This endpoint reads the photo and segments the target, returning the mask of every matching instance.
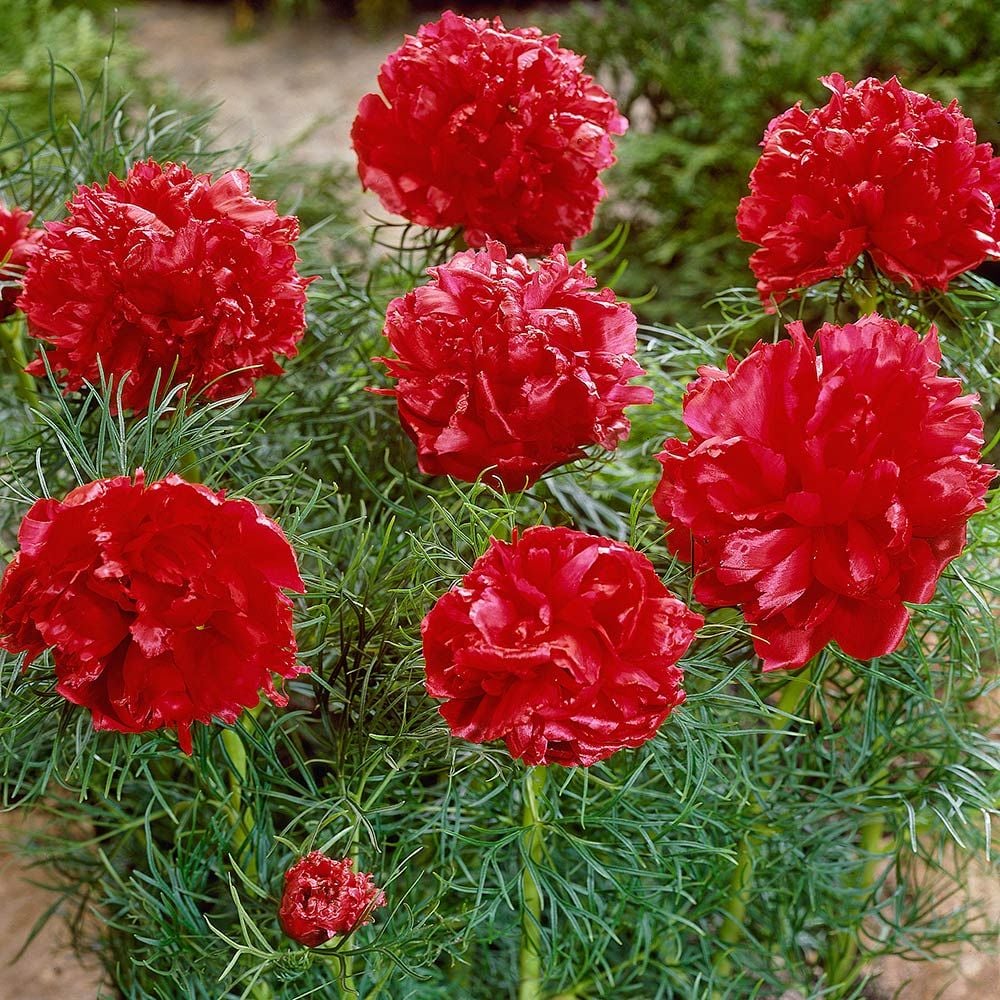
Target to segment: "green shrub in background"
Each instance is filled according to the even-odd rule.
[[[62,121],[78,112],[81,92],[88,93],[99,80],[110,45],[108,26],[116,6],[111,0],[94,0],[85,4],[68,0],[3,0],[0,9],[0,106],[3,118],[14,118],[20,129],[34,132],[48,125],[50,114]],[[122,69],[122,55],[120,51],[115,62],[117,71]]]
[[[7,557],[28,491],[64,494],[76,480],[144,468],[151,479],[196,461],[204,481],[260,501],[295,541],[310,590],[298,613],[300,650],[313,672],[290,685],[292,704],[228,726],[198,727],[194,755],[181,754],[172,736],[94,733],[86,717],[57,696],[44,658],[22,675],[14,658],[0,656],[0,802],[44,817],[31,847],[84,946],[94,943],[108,972],[105,996],[142,1000],[299,1000],[343,996],[344,1000],[495,1000],[513,998],[527,874],[545,899],[542,941],[546,996],[565,1000],[856,999],[872,994],[866,960],[891,953],[923,958],[991,940],[963,895],[966,865],[987,851],[1000,774],[982,715],[1000,638],[988,605],[999,591],[997,506],[971,523],[970,550],[943,578],[933,602],[919,610],[902,650],[866,664],[828,648],[809,680],[775,706],[782,679],[759,676],[733,612],[719,609],[687,665],[688,702],[654,742],[591,768],[554,772],[534,818],[523,818],[522,770],[503,751],[450,740],[421,684],[419,622],[433,599],[463,573],[491,535],[544,519],[625,538],[650,555],[673,590],[686,594],[691,578],[662,545],[662,529],[645,502],[658,474],[651,452],[679,426],[681,394],[699,364],[722,362],[727,344],[762,318],[755,295],[729,294],[726,325],[715,331],[643,330],[640,357],[657,401],[633,413],[633,434],[615,455],[549,478],[521,497],[419,477],[391,400],[365,391],[385,378],[370,358],[386,349],[381,327],[387,299],[411,287],[438,252],[433,245],[377,256],[368,267],[346,265],[335,171],[322,186],[305,183],[299,168],[277,158],[263,171],[250,164],[261,191],[304,217],[303,270],[323,278],[310,288],[309,333],[287,375],[264,383],[255,399],[125,421],[113,417],[99,387],[66,401],[45,386],[44,424],[17,402],[10,371],[0,395],[0,452],[4,460],[0,537]],[[803,90],[738,93],[718,81],[752,77],[750,40],[739,51],[727,40],[748,29],[733,3],[709,2],[703,10],[686,3],[635,4],[619,17],[648,16],[622,35],[648,62],[621,60],[617,85],[646,87],[627,100],[636,120],[645,105],[651,128],[625,144],[625,158],[662,132],[683,140],[665,177],[672,186],[687,171],[688,214],[658,231],[712,262],[711,239],[734,248],[731,284],[750,282],[732,219],[764,122],[803,94],[822,96],[813,78],[830,54],[802,66]],[[53,219],[76,183],[97,180],[149,155],[216,172],[247,163],[245,151],[214,149],[204,114],[143,109],[99,85],[65,126],[15,144],[16,165],[0,173],[0,197]],[[334,950],[306,952],[282,938],[276,916],[282,873],[290,859],[313,846],[356,853],[391,898],[374,925]],[[945,322],[948,366],[976,390],[997,385],[994,325],[980,317],[996,296],[987,282],[964,278],[947,296],[889,302],[896,316]],[[643,275],[657,275],[659,309],[673,316],[681,294],[691,306],[726,286],[710,273],[648,265],[644,241],[676,199],[652,185],[624,209],[635,221],[627,280],[641,289]],[[817,307],[846,322],[854,308],[831,284],[810,294]],[[725,105],[731,130],[715,161],[700,161]],[[741,892],[748,844],[754,844],[753,893]],[[26,131],[16,115],[4,133],[4,146]],[[610,74],[613,65],[596,31],[590,41]],[[386,244],[413,235],[386,229]],[[747,933],[735,933],[744,902]],[[984,132],[989,123],[963,96]],[[34,103],[47,104],[47,78]],[[543,829],[543,857],[531,853]]]
[[[601,212],[604,231],[620,220],[630,223],[629,266],[616,286],[621,294],[639,296],[655,285],[660,294],[640,307],[646,319],[694,325],[716,318],[702,307],[719,289],[753,283],[746,263],[752,248],[738,239],[733,221],[767,121],[801,99],[807,107],[825,103],[825,92],[817,77],[837,70],[850,80],[898,75],[904,85],[946,101],[957,97],[977,126],[981,139],[1000,145],[1000,5],[993,0],[900,0],[890,3],[863,0],[634,0],[626,4],[605,0],[596,15],[593,6],[580,7],[550,24],[568,47],[587,54],[588,69],[609,86],[633,124],[619,145],[620,164],[610,178],[616,193]]]

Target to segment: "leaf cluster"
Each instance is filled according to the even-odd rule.
[[[522,813],[524,769],[499,748],[453,742],[423,686],[419,624],[434,599],[463,574],[492,538],[534,523],[568,524],[625,538],[650,555],[673,590],[689,597],[690,572],[667,556],[648,499],[659,473],[653,455],[663,437],[680,432],[680,398],[699,365],[719,363],[765,325],[776,335],[782,318],[763,318],[754,295],[734,289],[719,299],[719,324],[700,332],[644,326],[639,355],[658,402],[633,415],[634,434],[613,458],[591,456],[519,495],[420,477],[390,400],[367,391],[380,384],[381,322],[387,300],[409,289],[443,248],[410,232],[383,234],[397,249],[376,259],[329,260],[346,212],[332,202],[300,242],[305,269],[321,278],[310,290],[309,335],[285,376],[260,387],[259,396],[206,405],[168,393],[141,419],[112,416],[113,381],[66,399],[44,383],[39,414],[0,392],[3,464],[0,536],[8,552],[27,501],[100,475],[179,471],[252,498],[279,521],[296,547],[308,589],[296,612],[299,647],[310,672],[289,683],[288,709],[266,708],[235,726],[196,726],[193,755],[183,755],[171,734],[96,734],[87,717],[56,694],[48,657],[23,670],[9,657],[0,665],[0,796],[6,808],[33,808],[49,819],[30,847],[84,947],[96,945],[108,971],[109,995],[148,1000],[359,996],[412,1000],[514,998],[524,871],[531,872],[543,898],[541,929],[546,992],[567,998],[860,996],[863,974],[843,988],[828,981],[829,955],[865,927],[864,956],[892,953],[926,957],[983,935],[960,891],[968,859],[988,853],[1000,769],[981,716],[995,694],[1000,523],[996,505],[972,522],[969,551],[948,569],[931,604],[917,609],[903,649],[865,665],[828,649],[794,710],[775,708],[780,683],[758,675],[745,625],[731,610],[714,611],[685,665],[688,698],[652,743],[588,769],[552,769],[538,810],[545,851],[534,857]],[[0,194],[52,218],[71,189],[151,155],[217,170],[243,164],[242,153],[214,148],[205,118],[167,111],[138,112],[108,87],[83,99],[74,121],[29,134],[9,119]],[[283,872],[292,859],[313,848],[353,857],[386,888],[389,904],[372,926],[323,949],[307,952],[282,937],[275,917]],[[995,376],[994,294],[985,282],[973,278],[937,302],[950,365],[975,384]],[[737,944],[723,944],[718,933],[746,843],[754,844],[754,887]],[[865,274],[822,286],[805,307],[833,318]],[[896,315],[935,318],[928,302],[885,299]],[[736,972],[721,975],[718,955],[729,949]],[[872,851],[864,836],[877,820],[884,832]],[[862,876],[875,859],[873,887]]]

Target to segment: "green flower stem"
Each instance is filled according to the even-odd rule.
[[[247,779],[247,756],[245,746],[237,728],[233,727],[223,731],[222,740],[230,762],[229,781],[231,794],[228,809],[235,825],[231,842],[233,856],[238,859],[255,826],[255,819],[252,809],[244,807],[242,791]],[[263,700],[258,705],[242,714],[236,725],[246,730],[248,721],[258,717],[263,707]],[[244,862],[244,869],[249,878],[256,879],[256,860],[251,851]]]
[[[539,802],[545,787],[548,769],[542,765],[527,768],[524,785],[523,824],[526,829],[527,857],[522,875],[522,911],[519,962],[520,981],[518,999],[523,1000],[542,1000],[541,937],[542,896],[532,868],[542,861],[544,854],[544,827],[540,819]]]
[[[354,979],[354,955],[349,952],[342,953],[338,950],[337,954],[329,956],[336,961],[335,979],[339,996],[345,1000],[356,1000],[361,996]],[[345,777],[341,776],[341,785],[344,797],[351,800],[359,815],[363,815],[375,802],[370,798],[367,806],[364,795],[367,783],[377,765],[373,763],[359,778],[353,791],[349,790]],[[347,856],[351,858],[357,871],[359,860],[359,848],[358,827],[356,823],[347,848]],[[346,938],[343,944],[348,943]]]
[[[854,298],[859,310],[859,317],[871,314],[877,311],[878,301],[878,297],[874,291],[870,291],[866,294],[857,293]]]
[[[731,949],[742,939],[746,911],[752,888],[753,872],[753,839],[748,833],[740,843],[735,867],[730,883],[730,896],[723,910],[723,920],[718,937],[725,947],[718,951],[713,962],[714,970],[721,979],[732,974]],[[788,715],[794,714],[812,678],[812,665],[810,662],[793,675],[784,686],[776,711],[770,722],[771,731],[762,744],[760,752],[765,753],[777,742],[779,735],[777,731],[785,725]],[[765,784],[770,784],[767,774],[761,777]]]
[[[830,985],[840,988],[830,995],[836,997],[844,994],[857,976],[859,969],[858,955],[861,928],[860,923],[855,929],[838,931],[832,938],[828,947],[827,968],[827,980]],[[885,828],[885,817],[881,814],[875,814],[865,818],[859,828],[861,849],[867,855],[867,859],[854,882],[854,887],[868,900],[885,856],[882,845]],[[884,769],[877,777],[875,784],[881,783],[887,777]]]
[[[864,256],[864,265],[862,278],[863,290],[856,291],[853,297],[859,311],[859,317],[876,312],[879,304],[879,295],[878,274],[874,264],[867,252]]]
[[[193,451],[188,451],[180,457],[178,464],[178,474],[187,481],[193,483],[201,483],[201,477],[200,466],[197,454]]]
[[[15,390],[18,397],[33,409],[38,409],[39,403],[36,380],[24,370],[28,363],[22,331],[24,327],[23,319],[16,317],[7,322],[0,324],[0,338],[4,355],[16,377]]]
[[[346,1000],[354,1000],[360,996],[354,981],[354,955],[349,953],[338,956],[340,967],[338,979],[338,985],[340,996]]]
[[[730,896],[724,911],[723,921],[718,935],[720,942],[727,947],[717,953],[713,962],[716,972],[724,978],[732,973],[732,963],[730,957],[730,949],[738,943],[742,936],[748,899],[752,883],[753,865],[750,839],[748,835],[740,843],[736,864],[730,882]]]

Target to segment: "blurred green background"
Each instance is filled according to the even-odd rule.
[[[827,100],[818,76],[837,71],[850,79],[897,74],[905,85],[947,101],[957,97],[985,140],[1000,146],[1000,5],[993,0],[684,0],[604,0],[598,3],[502,6],[508,25],[534,23],[561,34],[566,45],[586,54],[588,69],[615,94],[632,127],[619,144],[619,164],[606,176],[613,193],[600,211],[595,242],[624,222],[630,229],[624,252],[629,266],[616,281],[619,293],[636,298],[656,289],[638,308],[646,320],[694,327],[718,319],[718,309],[705,304],[729,287],[753,285],[746,263],[751,249],[737,237],[733,219],[767,121],[799,100],[811,107]],[[128,26],[129,9],[117,16],[111,0],[3,0],[3,31],[0,35],[0,97],[23,128],[27,120],[43,128],[49,115],[69,112],[101,75],[115,16]],[[350,21],[361,35],[382,34],[386,52],[396,46],[401,33],[438,12],[437,5],[396,0],[230,0],[231,42],[276,30],[290,22]],[[315,166],[298,168],[301,189],[311,193],[299,210],[307,223],[341,209],[354,195],[356,183],[346,170],[324,172]],[[163,90],[152,85],[143,60],[130,49],[127,29],[117,31],[111,81],[146,103]],[[452,4],[470,13],[490,13],[483,5]],[[56,83],[54,107],[48,97],[50,76]]]

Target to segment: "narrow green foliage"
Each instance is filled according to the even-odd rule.
[[[27,503],[97,477],[181,472],[259,503],[283,526],[298,554],[308,591],[295,607],[300,655],[309,672],[288,683],[289,706],[246,713],[238,726],[194,726],[194,753],[183,755],[172,734],[95,734],[86,714],[57,695],[48,655],[24,670],[10,656],[0,661],[0,793],[5,808],[33,808],[47,820],[28,848],[83,947],[97,942],[117,994],[133,1000],[294,1000],[358,995],[389,1000],[495,1000],[501,997],[634,998],[861,997],[872,955],[927,957],[987,938],[961,891],[968,864],[987,857],[1000,786],[997,749],[981,718],[995,687],[1000,528],[997,502],[971,522],[968,552],[948,568],[931,603],[916,610],[903,648],[868,664],[826,649],[796,703],[781,702],[783,679],[760,675],[745,624],[733,610],[714,610],[685,662],[687,700],[649,744],[586,769],[551,767],[525,800],[524,769],[501,748],[454,741],[423,688],[420,623],[433,601],[460,578],[494,538],[537,523],[565,524],[627,540],[650,557],[671,589],[690,599],[691,570],[670,557],[649,501],[660,472],[654,456],[665,436],[683,435],[680,402],[699,365],[720,364],[755,336],[776,337],[791,318],[848,320],[852,296],[863,286],[888,315],[939,328],[947,365],[994,406],[997,381],[996,288],[966,277],[949,294],[910,298],[854,272],[765,317],[752,290],[733,288],[716,298],[714,325],[696,331],[643,325],[637,355],[657,402],[632,411],[633,434],[614,456],[594,453],[518,495],[421,476],[391,399],[368,390],[385,386],[383,310],[455,246],[455,238],[383,227],[376,236],[390,251],[370,258],[354,239],[347,208],[315,204],[300,247],[305,272],[321,277],[310,289],[309,334],[285,376],[260,384],[257,397],[210,403],[157,391],[147,417],[120,415],[113,379],[63,399],[52,380],[39,380],[36,412],[16,398],[14,373],[2,375],[0,536],[9,555]],[[214,171],[245,165],[245,153],[214,149],[204,116],[135,109],[125,97],[100,84],[77,101],[71,121],[21,127],[12,113],[0,134],[0,196],[56,218],[76,183],[97,181],[148,155]],[[276,919],[283,873],[294,859],[313,849],[354,858],[385,889],[388,903],[369,926],[312,951],[284,939]],[[654,113],[693,133],[675,154],[689,164],[692,198],[703,176],[732,178],[731,166],[698,160],[699,107],[671,111],[674,92],[666,90]],[[633,230],[592,246],[603,279],[620,282],[648,255],[648,233]],[[733,5],[709,3],[671,44],[707,88],[696,54],[709,16]],[[649,91],[656,32],[643,37],[635,81]],[[273,192],[298,198],[277,163],[267,167]],[[756,92],[754,133],[767,103]],[[731,204],[715,232],[731,232]]]

